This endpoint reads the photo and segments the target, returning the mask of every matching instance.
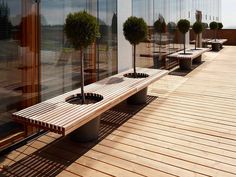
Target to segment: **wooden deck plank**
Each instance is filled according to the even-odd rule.
[[[172,176],[191,177],[200,176],[227,177],[236,176],[236,112],[235,108],[236,102],[236,80],[234,79],[236,75],[235,47],[226,47],[218,54],[210,52],[206,54],[205,62],[184,77],[169,75],[150,86],[149,94],[157,97],[147,105],[138,110],[132,112],[135,107],[128,106],[113,110],[109,112],[109,116],[103,115],[101,132],[102,136],[105,130],[110,133],[96,143],[79,143],[71,141],[70,138],[64,138],[57,141],[60,136],[53,133],[49,133],[5,156],[1,158],[1,165],[9,163],[9,169],[12,174],[20,175],[53,174],[60,176],[82,176],[86,177],[103,176],[135,176],[168,177]],[[51,165],[58,165],[54,169]]]

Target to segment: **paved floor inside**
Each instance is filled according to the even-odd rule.
[[[112,176],[132,177],[141,176],[166,177],[170,176],[193,177],[207,176],[220,177],[236,177],[236,171],[236,68],[236,47],[227,46],[219,53],[208,52],[205,56],[204,61],[201,65],[195,67],[193,71],[186,73],[178,70],[173,71],[167,76],[150,86],[149,91],[148,104],[140,106],[128,106],[124,103],[103,114],[101,124],[100,137],[97,142],[89,143],[78,143],[71,140],[70,137],[61,138],[53,133],[49,133],[35,140],[3,157],[0,157],[0,165],[6,169],[1,172],[3,176],[59,176],[63,177],[84,176],[89,177]]]

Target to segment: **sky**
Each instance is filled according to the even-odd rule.
[[[236,30],[236,0],[222,0],[222,22],[224,26],[224,28],[235,28]]]

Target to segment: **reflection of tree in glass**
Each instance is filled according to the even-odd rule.
[[[117,34],[117,15],[118,14],[114,13],[112,19],[112,26],[111,24],[112,32],[113,34]]]
[[[176,23],[172,22],[169,22],[167,25],[167,29],[169,33],[170,37],[172,40],[173,46],[173,50],[174,48],[174,40],[175,34],[177,27]]]
[[[10,38],[11,34],[11,30],[12,26],[11,22],[9,20],[10,10],[7,4],[8,3],[1,2],[0,5],[0,28],[1,26],[0,31],[0,40],[2,39],[6,39]]]
[[[162,38],[162,34],[166,33],[166,25],[164,17],[161,15],[159,15],[159,17],[157,21],[155,21],[154,26],[155,31],[159,34],[160,38],[159,49],[159,53],[161,53]]]

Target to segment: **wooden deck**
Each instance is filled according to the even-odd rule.
[[[221,52],[217,53],[210,52],[206,54],[205,62],[189,73],[178,73],[179,71],[172,72],[173,75],[166,76],[159,81],[153,84],[149,90],[149,100],[147,105],[141,106],[131,106],[127,107],[124,103],[106,112],[102,118],[102,124],[100,132],[100,138],[98,142],[82,144],[71,141],[69,137],[59,138],[58,140],[59,135],[50,133],[37,139],[5,156],[0,158],[1,165],[8,165],[8,168],[1,173],[6,176],[50,176],[71,177],[75,176],[98,177],[114,176],[131,177],[141,176],[158,177],[180,176],[183,177],[202,177],[206,176],[221,177],[236,177],[236,73],[236,47],[225,47]]]

